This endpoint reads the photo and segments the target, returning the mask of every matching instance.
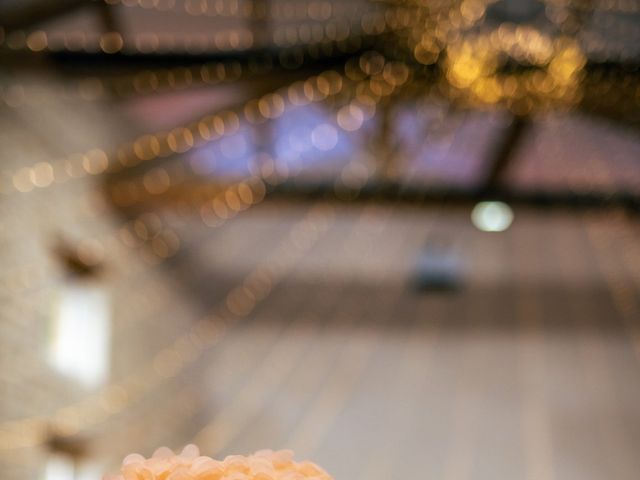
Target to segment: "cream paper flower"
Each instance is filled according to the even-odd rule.
[[[293,460],[293,452],[289,450],[274,451],[270,450],[261,450],[250,456],[232,455],[220,461],[206,456],[201,456],[198,447],[194,445],[187,445],[178,456],[169,448],[161,447],[148,459],[138,454],[130,454],[123,460],[120,475],[106,475],[103,480],[307,480],[333,480],[331,476],[320,467],[309,461],[297,462]]]

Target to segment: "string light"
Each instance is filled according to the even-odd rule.
[[[260,264],[246,276],[240,286],[233,288],[227,295],[222,305],[197,323],[168,346],[155,354],[151,363],[143,365],[118,384],[113,384],[81,402],[57,410],[50,421],[34,419],[17,420],[5,423],[0,431],[0,450],[31,447],[45,442],[51,429],[60,436],[71,436],[88,427],[103,422],[111,416],[121,412],[127,405],[138,399],[167,379],[174,377],[189,366],[208,349],[216,345],[231,327],[254,310],[258,302],[263,300],[272,290],[274,285],[315,242],[303,248],[291,241],[295,236],[307,231],[320,232],[327,229],[332,216],[327,206],[318,205],[302,220],[293,227],[288,242],[281,246],[282,254],[273,255],[277,260],[268,259]],[[251,282],[265,276],[269,279],[269,284]]]
[[[355,35],[375,35],[394,31],[418,64],[443,66],[444,78],[439,87],[453,99],[477,105],[504,104],[518,114],[530,114],[534,108],[562,105],[574,106],[581,98],[587,55],[578,42],[566,37],[552,37],[530,27],[504,25],[489,33],[468,33],[484,16],[489,2],[464,0],[451,9],[437,3],[427,7],[419,5],[368,14],[358,25],[336,19],[319,30],[315,23],[277,28],[271,40],[279,47],[305,46],[302,55],[311,54],[317,46],[308,46],[309,41],[347,50]],[[122,170],[171,155],[188,153],[208,143],[230,137],[237,133],[242,123],[257,124],[282,117],[289,109],[334,98],[349,90],[349,102],[338,107],[334,123],[323,123],[311,131],[311,143],[321,151],[333,150],[338,141],[339,129],[356,132],[375,111],[377,105],[395,93],[416,74],[405,62],[388,62],[381,54],[369,54],[358,58],[359,68],[347,69],[344,75],[329,71],[252,100],[235,109],[210,115],[168,131],[144,135],[111,151],[96,148],[52,162],[41,162],[9,173],[10,183],[0,185],[1,193],[24,193],[42,190],[68,180]],[[292,263],[262,264],[229,293],[218,312],[200,322],[171,345],[155,354],[152,361],[121,383],[110,385],[95,396],[57,411],[51,423],[62,436],[71,436],[120,412],[167,379],[175,377],[220,340],[231,325],[250,314]],[[1,30],[0,42],[7,50],[40,52],[59,50],[116,53],[144,53],[182,51],[195,54],[217,51],[241,51],[254,47],[252,32],[237,31],[223,35],[183,37],[140,34],[130,37],[113,32],[95,36],[82,32],[65,33],[59,40],[42,31],[15,31],[6,36]],[[108,89],[123,97],[193,85],[211,83],[240,77],[233,64],[222,64],[223,77],[213,65],[175,70],[163,80],[156,72],[141,72],[105,88],[104,80],[87,80],[77,86],[79,98],[97,99]],[[204,223],[214,227],[263,200],[268,184],[289,177],[289,172],[278,172],[273,163],[265,162],[252,176],[237,183],[207,190],[208,198],[199,198],[199,212]],[[111,193],[118,206],[129,206],[172,191],[178,182],[167,167],[154,167],[141,178],[115,184]],[[119,239],[135,248],[147,244],[159,262],[176,252],[180,242],[170,228],[155,234],[139,218],[117,233]],[[47,420],[25,419],[3,425],[0,431],[0,450],[32,446],[44,441],[51,425]],[[286,258],[298,259],[316,241],[318,229],[327,229],[326,211],[314,214],[291,232],[286,244]],[[339,181],[357,190],[367,179],[356,170],[343,171]],[[8,106],[22,105],[28,96],[18,84],[3,98]],[[500,60],[505,57],[528,68],[522,73],[501,73]],[[193,13],[207,15],[208,7],[197,7],[197,2],[187,2]],[[137,6],[164,9],[162,2],[139,2]],[[607,9],[616,8],[623,3],[606,1]],[[214,7],[214,13],[224,15],[226,11]],[[318,16],[326,15],[321,5]]]
[[[178,153],[184,153],[210,142],[235,133],[239,125],[239,115],[243,115],[249,122],[255,121],[255,115],[267,119],[260,111],[259,105],[257,113],[252,110],[253,103],[262,101],[265,110],[267,98],[249,100],[241,108],[203,117],[197,121],[183,126],[176,127],[169,131],[142,135],[133,141],[119,146],[115,149],[115,153],[107,154],[103,149],[93,149],[80,154],[73,154],[64,159],[48,162],[48,168],[51,172],[51,180],[40,186],[33,181],[37,179],[36,168],[40,168],[40,163],[31,167],[23,167],[11,174],[5,173],[3,178],[11,178],[12,183],[0,185],[2,193],[26,193],[38,188],[46,188],[71,179],[101,174],[108,171],[112,172],[125,170],[139,164]],[[280,91],[278,95],[286,105],[294,106],[290,98],[309,94],[296,90],[301,87],[308,90],[312,96],[308,101],[313,103],[325,100],[327,96],[338,94],[339,90],[327,93],[322,91],[327,88],[332,88],[334,83],[342,81],[336,72],[329,71],[317,76],[311,77],[301,84],[295,84]]]
[[[171,411],[174,412],[172,416],[172,421],[179,421],[185,417],[194,414],[198,405],[196,399],[195,392],[191,392],[177,398],[176,402],[172,402]],[[299,231],[292,229],[289,236],[295,248],[310,248],[317,239],[316,233],[313,229],[309,231],[310,236]],[[138,416],[130,422],[127,422],[126,433],[127,438],[135,438],[143,432],[136,426],[145,420]],[[352,238],[353,242],[348,241],[344,243],[343,248],[362,248],[362,242]],[[345,319],[344,324],[354,317],[346,308],[343,312]],[[344,167],[343,172],[348,170],[352,165],[357,164],[357,159],[353,159],[348,165]],[[365,221],[369,216],[366,208],[359,216]],[[289,251],[289,247],[283,245],[280,249],[285,253]],[[300,242],[300,238],[310,238],[311,242]],[[377,224],[375,228],[378,231],[383,228],[383,224]],[[252,391],[256,396],[261,392],[254,389]],[[402,251],[401,246],[398,244],[398,251]],[[296,325],[289,325],[289,329],[294,328]],[[264,283],[264,278],[257,283]],[[378,278],[382,280],[384,276],[380,275]],[[353,232],[357,231],[354,225]],[[219,447],[220,443],[215,444]],[[389,218],[388,214],[385,219]],[[267,385],[263,383],[261,385]]]
[[[158,217],[141,214],[138,218],[119,228],[107,238],[100,241],[106,245],[114,240],[134,250],[141,251],[148,263],[156,264],[173,255],[179,242],[175,231],[156,225],[143,226],[147,223],[157,224]],[[204,222],[211,226],[216,226],[237,213],[234,209],[225,207],[225,196],[229,199],[227,192],[237,188],[240,199],[258,200],[264,197],[264,188],[258,176],[271,177],[274,172],[257,170],[256,177],[219,189],[210,190],[203,195],[197,192],[193,196],[205,196],[201,204],[195,206],[201,213]],[[287,90],[287,95],[275,93],[266,95],[260,99],[248,102],[242,110],[249,123],[266,120],[269,116],[262,114],[266,112],[272,119],[284,113],[285,97],[295,106],[305,105],[311,101],[305,95],[322,101],[324,96],[316,96],[313,92],[313,83],[294,83]],[[131,182],[121,182],[112,187],[111,192],[112,199],[117,205],[126,206],[138,201],[145,195],[153,194],[152,190],[159,188],[154,182],[153,174],[143,178],[138,186]],[[30,279],[22,288],[33,288],[33,281],[38,278],[46,280],[47,268],[38,263],[11,271],[6,274],[9,278],[24,278],[28,275]],[[140,238],[141,227],[144,232],[153,231],[172,239],[168,244],[168,249],[163,249],[164,253],[163,258],[159,258],[155,255],[148,255],[146,249],[138,250],[154,240],[146,235]],[[334,95],[339,94],[343,79],[334,72],[328,72],[326,78],[322,76],[318,77],[318,87],[323,95]],[[151,160],[153,153],[149,156],[145,152],[149,150],[149,146],[159,145],[153,136],[142,136],[134,145],[135,160],[124,161],[128,164],[135,164],[140,160]],[[223,119],[229,115],[218,117],[205,116],[222,133],[226,132]],[[218,213],[223,208],[225,212],[225,219],[208,208],[209,198],[219,198],[214,204],[218,206]],[[210,140],[214,140],[206,124],[199,123],[199,131]],[[32,170],[22,169],[17,172],[27,183],[33,175]],[[98,165],[102,168],[105,157],[99,152],[93,152],[94,161],[98,158]],[[257,117],[250,108],[254,103],[258,105],[262,102],[262,112],[258,111]],[[272,113],[266,109],[275,100],[278,109]],[[172,181],[165,172],[162,176],[165,183]],[[42,162],[34,167],[35,170],[41,168]],[[305,102],[300,102],[300,97],[305,97]],[[165,240],[155,240],[156,245]],[[92,164],[89,160],[82,164]],[[148,219],[156,219],[151,223]],[[298,94],[302,89],[303,95]],[[28,187],[23,189],[31,191]]]
[[[139,220],[133,221],[130,223],[130,227],[124,229],[120,228],[115,236],[115,238],[123,242],[127,247],[136,248],[144,244],[148,240],[146,233],[149,229],[140,223],[145,215],[141,215]],[[318,84],[319,88],[323,94],[335,94],[339,92],[339,88],[335,88],[331,85],[339,86],[341,83],[341,79],[333,74],[330,81],[321,76],[318,79]],[[167,251],[166,248],[162,248],[164,253],[160,259],[154,256],[146,257],[152,263],[157,263],[170,256],[175,249],[172,246],[172,251]],[[246,184],[241,182],[238,186],[240,198],[246,197],[250,189]],[[210,224],[212,223],[219,224],[224,220],[218,216],[213,220],[210,214],[202,217]],[[283,102],[281,98],[278,94],[268,95],[262,99],[267,106],[269,100],[276,98],[280,99],[279,102]],[[146,190],[149,190],[149,187],[154,188],[152,179],[145,177],[144,185]],[[117,202],[115,203],[126,204],[128,201],[123,201],[121,197],[115,190],[113,199]],[[228,192],[212,192],[211,196],[219,195],[217,196],[223,199],[225,195],[229,198]],[[101,155],[96,156],[99,160],[98,165],[101,166],[98,170],[102,170],[102,166],[105,158]],[[237,209],[223,207],[224,203],[220,204],[218,200],[219,209],[224,208],[225,211],[232,212]],[[137,239],[140,235],[140,231],[139,224],[145,232],[144,238]],[[155,239],[152,243],[164,245],[166,241]],[[297,98],[294,90],[289,89],[289,96],[293,98]],[[168,235],[171,237],[176,238],[174,232],[168,231]],[[283,113],[279,111],[277,115],[271,114],[267,114],[269,117],[274,117]],[[310,83],[307,83],[302,85],[306,92],[306,87],[310,87]],[[92,162],[84,161],[84,165],[91,165]],[[21,272],[14,272],[13,276],[17,275],[20,276]],[[170,244],[175,244],[177,240],[172,240]],[[221,124],[220,129],[224,130],[224,124]],[[204,216],[206,210],[201,210]],[[25,272],[30,269],[30,267],[26,267]],[[164,177],[167,181],[166,172]],[[225,214],[228,218],[229,214],[225,213]],[[309,96],[313,97],[312,92]],[[146,249],[141,252],[145,253]],[[281,106],[278,110],[282,110]],[[42,278],[46,278],[43,274]],[[228,188],[234,188],[233,186]],[[263,112],[265,111],[263,107]]]
[[[216,452],[222,451],[232,439],[229,434],[241,429],[251,421],[251,407],[262,403],[258,400],[265,397],[270,393],[268,387],[281,382],[298,362],[294,361],[279,361],[278,355],[283,353],[274,349],[273,354],[265,359],[256,375],[262,381],[254,382],[248,381],[242,391],[237,393],[237,401],[230,401],[215,417],[212,421],[200,429],[192,439]],[[356,382],[352,379],[362,372],[381,338],[383,329],[372,334],[368,325],[364,324],[359,327],[366,331],[367,340],[362,349],[350,350],[342,354],[340,359],[348,366],[343,373],[331,381],[338,383],[335,388],[330,389],[333,400],[328,406],[321,395],[313,400],[311,404],[288,437],[287,443],[300,446],[311,439],[320,436],[337,416],[341,410],[342,401],[346,401]],[[361,303],[352,305],[344,304],[333,321],[345,328],[350,328],[367,307]],[[383,312],[390,313],[401,300],[402,287],[398,285],[397,292],[389,292],[376,308]],[[391,218],[390,211],[385,212],[376,212],[376,218],[381,219],[373,228],[374,232],[369,232],[369,239],[377,236],[388,227]],[[356,248],[360,251],[375,248],[373,243],[349,237],[343,248]],[[388,270],[384,264],[379,264],[377,273],[370,276],[374,283],[384,282],[386,277],[384,272]],[[398,242],[391,252],[397,254],[404,251],[402,242]],[[279,365],[285,365],[290,368],[271,368],[271,361]],[[366,220],[369,212],[362,212],[359,219]],[[223,427],[226,425],[235,425],[234,431]],[[383,315],[384,319],[391,319],[392,315]],[[322,415],[323,422],[314,421]],[[290,355],[300,352],[284,352]],[[356,232],[360,229],[354,228],[351,232]],[[251,403],[245,404],[249,398]]]
[[[154,54],[179,53],[198,55],[226,52],[235,52],[248,51],[256,46],[253,32],[247,28],[224,31],[208,34],[189,34],[179,35],[167,33],[146,33],[124,34],[113,32],[104,33],[77,31],[37,31],[13,30],[4,42],[0,42],[0,47],[11,51],[32,52],[80,52],[113,54],[117,53],[132,54]],[[343,18],[335,18],[324,23],[311,22],[273,27],[270,39],[273,44],[280,47],[319,45],[328,45],[336,41],[338,48],[343,48],[361,37],[380,34],[399,27],[390,25],[383,12],[369,12],[350,22]]]
[[[267,18],[278,21],[296,21],[305,20],[326,21],[333,17],[352,17],[375,8],[375,4],[368,3],[360,4],[353,2],[344,3],[335,1],[317,0],[306,3],[287,1],[280,1],[272,3],[267,10],[262,5],[251,2],[239,2],[235,0],[188,0],[181,2],[149,2],[142,0],[131,2],[124,0],[103,0],[108,5],[145,9],[168,13],[184,13],[196,17],[228,17],[250,19],[262,19]]]
[[[600,0],[596,1],[588,0],[544,0],[544,3],[549,7],[578,10],[590,12],[634,13],[638,13],[640,10],[640,5],[637,1],[619,0]]]
[[[276,27],[272,40],[280,48],[302,48],[308,50],[302,56],[310,54],[315,48],[308,43],[333,41],[339,43],[363,35],[378,35],[388,31],[396,35],[396,41],[383,45],[401,45],[404,41],[417,62],[427,65],[438,63],[444,67],[446,82],[437,87],[455,101],[466,100],[474,106],[504,104],[518,114],[530,113],[534,109],[574,105],[582,99],[583,92],[580,86],[585,77],[584,70],[587,52],[598,48],[583,40],[578,42],[567,37],[554,38],[531,27],[504,24],[494,31],[480,34],[467,32],[482,20],[491,1],[466,0],[452,4],[436,2],[425,5],[413,2],[398,3],[379,11],[368,12],[362,17],[357,30],[356,25],[339,18],[334,18],[322,25],[308,23],[303,25]],[[122,97],[162,90],[158,76],[152,72],[142,72],[133,79],[120,79],[109,89]],[[176,82],[168,81],[171,89],[191,85],[194,81],[200,84],[207,83],[206,70],[198,71],[195,67],[173,72],[182,80]],[[13,37],[6,41],[10,48],[20,48],[22,38],[27,44],[42,45],[44,32],[12,32]],[[98,79],[84,81],[81,95],[96,99],[106,90]],[[130,6],[163,10],[186,7],[190,3],[165,5],[157,2],[114,2]],[[504,54],[520,65],[536,68],[509,73],[498,73]],[[18,85],[4,95],[6,104],[21,105],[28,97]],[[111,32],[103,43],[120,45],[119,40]],[[165,37],[171,50],[177,48],[177,37]],[[82,32],[64,34],[74,38],[83,37]],[[133,46],[131,51],[148,52],[148,48],[140,48]],[[151,42],[156,48],[160,48],[159,40]],[[193,45],[202,44],[201,40],[193,39]],[[607,1],[607,5],[611,8],[616,1]],[[20,187],[28,189],[30,185],[22,183]],[[124,38],[121,49],[125,50],[126,43]],[[231,49],[244,49],[239,45]],[[149,40],[149,35],[139,37]],[[291,10],[285,4],[284,10]]]
[[[501,27],[488,35],[476,36],[448,46],[446,50],[447,80],[452,87],[467,96],[470,101],[482,104],[493,104],[502,102],[520,114],[530,113],[535,106],[539,109],[545,106],[556,105],[560,103],[573,104],[582,98],[579,87],[584,75],[582,70],[586,63],[585,57],[575,41],[565,38],[553,40],[528,27]],[[500,54],[507,54],[516,60],[519,64],[530,65],[537,68],[518,74],[508,73],[502,74],[498,73],[499,59]]]
[[[51,426],[61,436],[72,436],[84,429],[102,422],[111,416],[119,413],[129,404],[140,398],[167,379],[173,378],[196,359],[186,361],[181,353],[185,347],[190,351],[198,345],[196,358],[202,354],[202,344],[216,344],[228,326],[249,314],[263,295],[272,289],[266,285],[256,286],[256,291],[248,287],[253,276],[269,276],[271,286],[276,278],[282,278],[286,266],[276,263],[265,266],[260,264],[242,283],[243,287],[235,287],[226,297],[224,306],[218,312],[203,319],[169,346],[156,354],[151,364],[143,365],[121,382],[107,386],[98,393],[76,404],[59,409],[53,416],[51,421],[31,419],[17,420],[3,424],[0,429],[0,450],[20,448],[36,446],[46,440]],[[284,99],[284,91],[296,98],[304,94],[310,102],[324,101],[329,97],[339,93],[346,78],[331,70],[290,86],[279,94]],[[298,228],[293,229],[291,235],[292,248],[288,244],[284,249],[287,253],[281,257],[289,258],[296,249],[304,251],[314,243],[299,241],[300,236],[306,237],[305,230],[317,231],[318,226],[309,227],[309,220],[305,219]],[[235,132],[238,127],[238,117],[227,113],[215,118],[225,118],[216,129],[214,121],[213,128],[220,137],[229,132]],[[225,194],[228,206],[243,197],[247,199],[264,198],[260,195],[255,196],[250,188],[241,195],[239,186],[235,200]],[[317,209],[312,209],[312,216],[318,216]],[[143,229],[139,228],[138,235],[145,236]],[[321,215],[321,226],[326,222]],[[273,96],[268,99],[273,104]]]
[[[198,403],[195,397],[195,391],[172,403],[171,412],[179,412],[178,416],[174,413],[172,420],[179,421],[195,413],[195,408]],[[292,229],[288,238],[290,239],[296,248],[311,248],[318,239],[317,235],[314,230],[309,230],[309,234],[299,233],[295,233]],[[128,438],[135,438],[144,432],[137,426],[145,421],[143,418],[137,417],[132,421],[127,423],[126,428],[126,432],[122,433]],[[362,248],[361,242],[357,242],[352,238],[353,241],[348,241],[344,243],[342,248],[346,249],[351,248]],[[263,276],[263,278],[257,279],[252,283],[261,284],[271,284],[270,280]],[[348,315],[347,308],[343,312],[346,321],[340,323],[346,324],[353,317]],[[366,220],[368,216],[366,208],[360,215],[360,219]],[[358,162],[355,158],[348,165],[344,167],[343,172],[352,165]],[[287,327],[288,331],[296,328],[296,322],[294,322]],[[307,238],[310,240],[306,243],[301,243],[299,238]],[[283,252],[287,252],[287,247],[283,246],[279,248]],[[254,389],[253,394],[258,396],[261,392]],[[305,317],[303,324],[309,323],[310,319]],[[352,233],[357,231],[355,225],[352,228]],[[234,404],[234,400],[232,398],[229,403]],[[376,228],[380,229],[384,226],[380,225]],[[237,391],[236,398],[240,395]],[[134,440],[131,444],[135,444]]]

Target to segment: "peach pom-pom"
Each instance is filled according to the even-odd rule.
[[[232,455],[221,461],[205,456],[201,456],[198,447],[194,445],[187,445],[179,455],[165,447],[161,447],[148,459],[138,454],[130,454],[123,460],[120,475],[105,476],[103,480],[303,480],[307,479],[318,480],[333,480],[331,476],[318,466],[308,461],[300,462],[294,461],[292,452],[288,450],[275,451],[261,450],[250,456]]]

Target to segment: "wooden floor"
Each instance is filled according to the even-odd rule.
[[[209,414],[201,413],[185,425],[184,442],[194,436],[205,450],[222,455],[268,447],[293,447],[301,456],[314,458],[341,479],[403,478],[410,477],[454,479],[511,478],[636,478],[640,465],[636,452],[640,442],[640,345],[638,305],[638,245],[632,240],[638,229],[621,217],[517,212],[514,227],[504,235],[473,232],[463,211],[431,212],[375,208],[338,210],[334,224],[267,300],[205,366],[201,376],[191,378],[209,392]],[[417,293],[409,287],[412,266],[423,244],[435,233],[449,238],[465,262],[464,286],[459,292]]]
[[[194,440],[208,453],[219,456],[265,448],[293,448],[300,456],[315,459],[339,479],[431,478],[450,479],[518,478],[541,479],[633,479],[640,469],[640,323],[638,222],[621,214],[545,212],[518,209],[512,229],[495,235],[474,230],[463,209],[428,210],[379,206],[291,205],[267,203],[229,221],[224,227],[209,230],[196,219],[166,217],[186,241],[184,252],[150,272],[170,279],[166,302],[151,317],[114,334],[114,378],[148,360],[145,352],[176,338],[176,333],[212,309],[232,286],[265,259],[280,278],[249,314],[185,368],[161,382],[123,412],[83,434],[92,456],[109,468],[130,449],[149,454],[158,443],[176,447]],[[432,237],[445,239],[462,263],[462,288],[451,291],[418,291],[411,285],[418,256]],[[136,292],[112,284],[116,316]],[[17,455],[30,463],[46,456],[22,450]],[[25,470],[7,459],[7,471],[22,477]]]

